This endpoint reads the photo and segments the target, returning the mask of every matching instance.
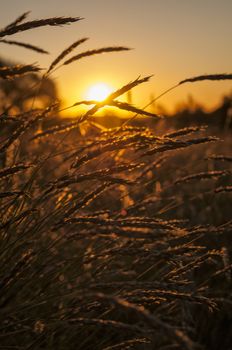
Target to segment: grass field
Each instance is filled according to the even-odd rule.
[[[11,114],[12,106],[0,115],[0,214],[0,254],[1,258],[0,279],[0,349],[120,350],[125,349],[157,350],[178,349],[231,349],[232,340],[231,291],[231,201],[232,187],[231,180],[232,162],[230,133],[213,132],[206,126],[188,126],[160,135],[156,128],[147,125],[147,118],[159,119],[160,117],[117,100],[124,93],[148,81],[149,77],[136,79],[113,93],[103,102],[92,101],[88,111],[78,119],[65,121],[56,117],[60,108],[56,100],[42,109],[35,108]],[[115,128],[102,128],[92,116],[106,104],[121,110],[132,111],[135,120],[135,114],[145,115],[143,126],[136,126],[132,119]],[[25,14],[0,32],[0,40],[9,41],[8,37],[18,32],[46,25],[57,25],[75,22],[78,18],[58,18],[27,22]],[[45,79],[63,60],[65,64],[96,54],[127,50],[124,46],[92,50],[67,58],[81,44],[81,40],[64,50],[40,79]],[[31,65],[19,65],[0,68],[0,79],[20,79],[21,74],[38,72],[39,67]],[[230,74],[216,74],[187,79],[179,84],[205,80],[232,79]],[[24,43],[28,49],[43,50]]]

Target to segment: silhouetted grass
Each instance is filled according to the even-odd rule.
[[[119,96],[150,78],[137,79],[114,92],[104,102],[90,101],[94,106],[78,120],[65,122],[46,128],[45,119],[50,120],[59,113],[57,101],[42,110],[34,110],[12,116],[4,115],[4,127],[0,132],[0,214],[0,253],[1,259],[0,278],[0,349],[88,349],[105,350],[128,349],[230,349],[232,340],[231,311],[231,169],[230,138],[224,135],[224,141],[207,134],[207,127],[187,127],[157,136],[156,130],[148,127],[145,118],[143,127],[125,125],[115,128],[102,130],[91,123],[91,117],[102,107],[108,105],[153,117],[157,116],[117,100]],[[67,18],[35,21],[23,23],[28,13],[21,16],[1,32],[1,36],[44,25],[57,25],[79,20]],[[62,52],[50,65],[48,72],[53,70],[61,60],[82,42],[78,41]],[[73,57],[81,58],[101,51],[91,51]],[[79,131],[83,126],[88,126],[84,137]]]

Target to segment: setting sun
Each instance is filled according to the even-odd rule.
[[[97,83],[90,87],[87,91],[86,96],[88,100],[94,100],[101,101],[105,99],[113,90],[114,89],[105,83]]]

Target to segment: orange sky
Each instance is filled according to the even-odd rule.
[[[116,89],[140,76],[155,74],[150,82],[134,89],[133,96],[133,101],[139,108],[149,102],[151,96],[156,96],[182,79],[197,75],[215,73],[232,73],[232,49],[230,43],[232,35],[231,15],[232,11],[232,0],[130,0],[87,0],[83,1],[69,0],[43,0],[37,1],[25,0],[15,1],[2,1],[0,17],[2,27],[25,11],[31,10],[30,20],[55,16],[82,16],[85,20],[60,28],[47,27],[15,35],[14,39],[36,44],[50,51],[50,56],[45,56],[16,47],[1,46],[1,56],[26,63],[38,62],[41,67],[47,68],[51,62],[62,50],[73,42],[83,37],[89,37],[91,39],[73,53],[105,46],[122,45],[134,48],[131,52],[111,53],[84,59],[61,68],[52,75],[60,88],[60,95],[64,97],[65,105],[69,105],[85,97],[87,88],[98,81],[107,83]],[[204,82],[200,83],[183,85],[160,100],[167,110],[172,111],[178,104],[187,102],[190,95],[198,102],[209,108],[215,107],[219,102],[222,94],[228,94],[232,89],[232,82]]]

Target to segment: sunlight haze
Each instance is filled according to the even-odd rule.
[[[31,10],[29,20],[58,16],[79,16],[84,18],[81,22],[59,28],[46,27],[14,35],[15,40],[20,40],[37,45],[49,51],[51,55],[41,55],[19,47],[1,45],[1,58],[14,58],[15,62],[30,63],[37,62],[43,68],[47,68],[53,59],[63,50],[73,42],[84,37],[91,38],[76,49],[74,53],[96,48],[121,45],[131,47],[132,51],[109,53],[87,58],[63,67],[51,74],[59,88],[59,93],[66,106],[84,98],[89,87],[100,81],[117,89],[140,76],[154,75],[150,82],[141,85],[133,90],[132,103],[139,107],[142,107],[165,90],[183,79],[202,74],[221,73],[231,73],[232,52],[230,41],[232,34],[231,16],[232,10],[232,0],[198,0],[194,1],[176,0],[120,0],[116,2],[112,0],[84,1],[68,0],[64,1],[60,0],[53,1],[49,0],[33,1],[26,0],[16,1],[1,1],[1,26],[3,27],[25,11]],[[222,96],[231,92],[231,82],[205,82],[194,84],[189,84],[178,88],[161,99],[150,108],[155,109],[160,103],[169,111],[173,111],[178,105],[187,103],[190,98],[210,109],[214,107],[219,103]]]
[[[113,90],[111,87],[104,83],[97,83],[93,85],[88,88],[86,95],[87,100],[92,100],[101,101],[105,99]]]

